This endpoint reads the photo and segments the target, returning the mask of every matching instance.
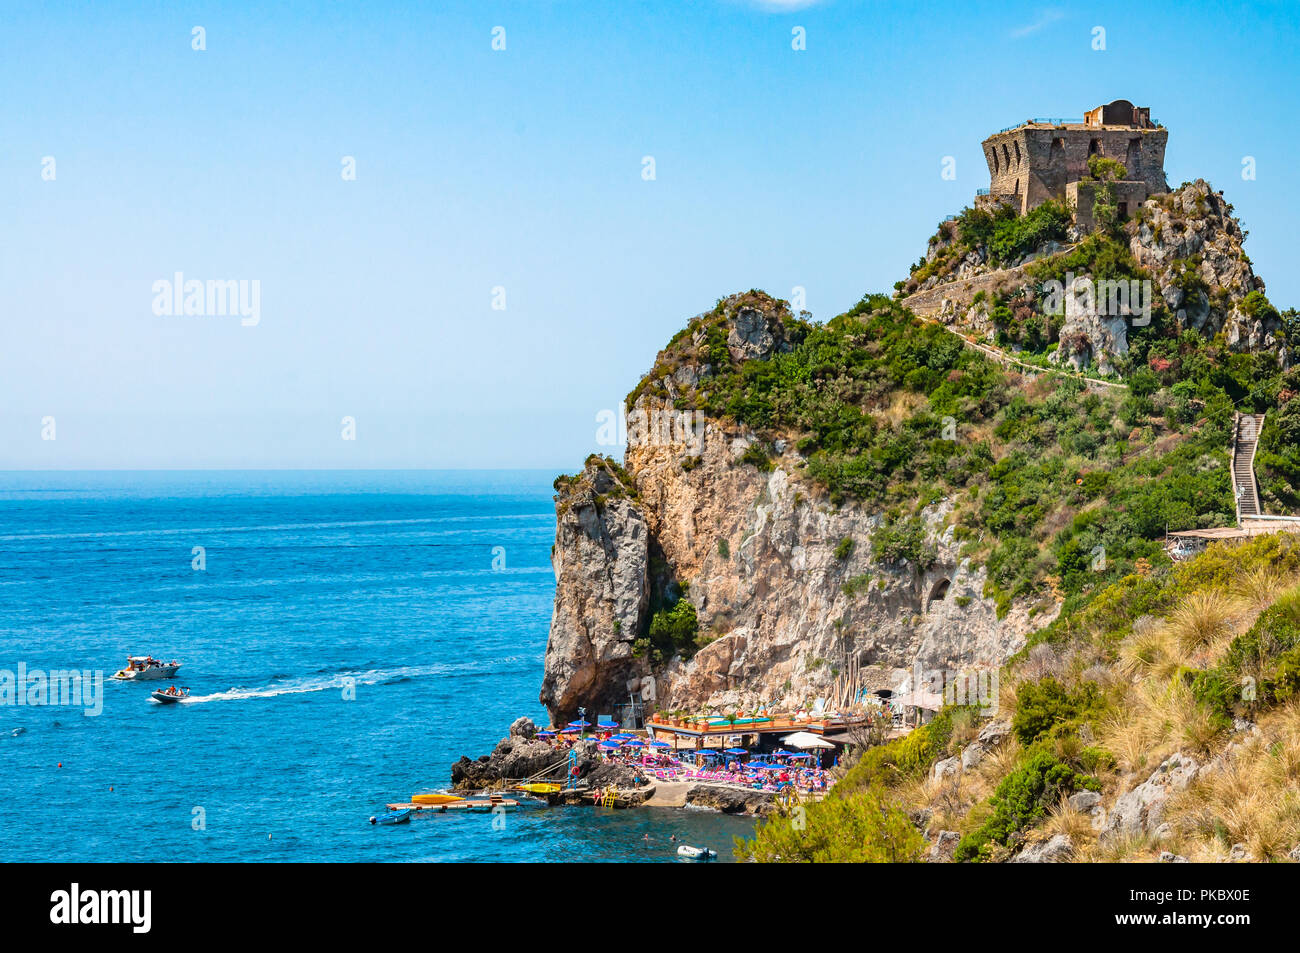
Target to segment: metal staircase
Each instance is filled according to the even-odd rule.
[[[1234,415],[1233,457],[1232,466],[1238,525],[1241,525],[1243,517],[1258,516],[1261,512],[1253,464],[1259,435],[1265,419],[1265,414],[1239,414]]]

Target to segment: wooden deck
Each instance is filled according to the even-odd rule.
[[[481,799],[477,800],[454,801],[441,804],[426,804],[411,802],[403,802],[391,803],[386,806],[389,811],[406,810],[440,813],[449,810],[463,810],[470,811],[475,810],[490,811],[498,805],[504,808],[511,809],[519,806],[519,801],[512,799],[504,799],[492,800]]]
[[[712,724],[686,721],[676,723],[653,720],[646,724],[647,730],[705,738],[750,734],[768,734],[772,733],[789,734],[800,731],[806,731],[819,735],[831,732],[850,730],[865,723],[867,718],[851,719],[826,719],[798,720],[788,717],[775,717],[770,720],[757,722]]]

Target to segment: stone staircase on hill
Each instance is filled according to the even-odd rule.
[[[1259,435],[1265,419],[1265,414],[1244,414],[1236,413],[1234,417],[1232,468],[1237,511],[1237,522],[1241,525],[1243,517],[1258,516],[1261,512],[1256,479],[1253,466]]]

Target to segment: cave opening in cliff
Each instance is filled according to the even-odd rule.
[[[935,583],[930,595],[930,602],[941,601],[945,598],[950,586],[950,580],[947,578],[942,578]]]

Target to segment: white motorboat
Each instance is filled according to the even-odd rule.
[[[705,861],[713,859],[717,857],[717,852],[706,848],[695,847],[688,845],[682,845],[677,848],[677,855],[683,859],[692,860]]]
[[[115,673],[112,677],[118,680],[157,680],[173,678],[181,666],[181,662],[176,660],[168,662],[148,656],[130,656],[126,667]]]

